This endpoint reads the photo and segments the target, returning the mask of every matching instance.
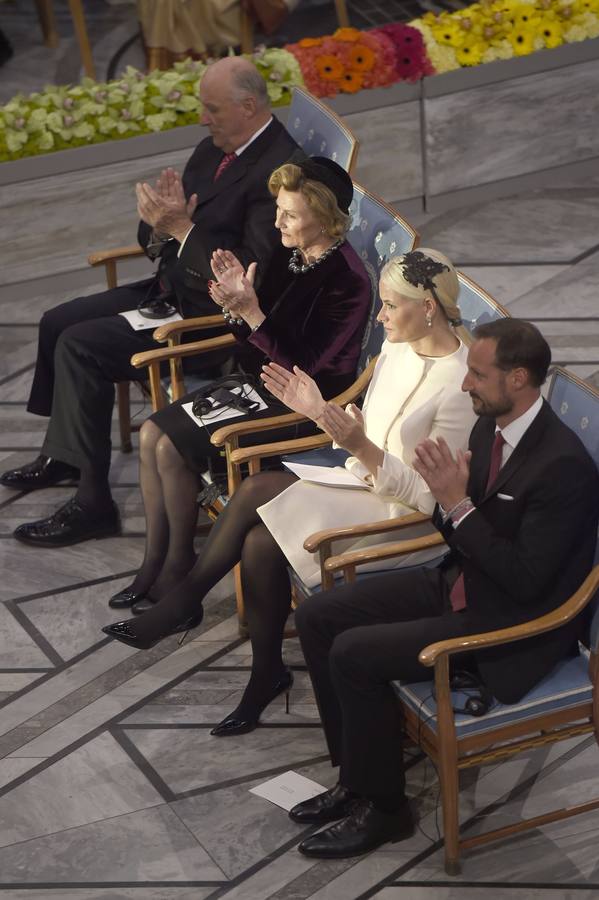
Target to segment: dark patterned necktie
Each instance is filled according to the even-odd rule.
[[[496,479],[501,467],[503,446],[506,442],[500,430],[495,433],[495,438],[491,452],[489,473],[485,493],[487,492]],[[456,612],[466,607],[466,603],[464,579],[463,573],[460,573],[450,592],[450,600],[453,611]]]
[[[232,152],[224,155],[219,164],[215,173],[214,178],[215,182],[229,166],[237,157],[236,153]]]

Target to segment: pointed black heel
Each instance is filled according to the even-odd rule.
[[[137,649],[148,650],[165,638],[178,633],[184,632],[183,638],[179,642],[180,646],[188,631],[196,627],[202,622],[204,608],[200,607],[199,611],[185,620],[181,623],[167,629],[154,638],[141,639],[135,632],[136,619],[130,619],[102,627],[102,631],[109,636]]]
[[[235,710],[212,729],[210,733],[214,736],[219,736],[241,735],[252,731],[259,725],[259,718],[264,709],[278,696],[285,691],[286,696],[285,711],[289,715],[289,695],[293,682],[293,673],[287,668],[284,673],[261,703],[257,705],[254,712],[245,715]]]

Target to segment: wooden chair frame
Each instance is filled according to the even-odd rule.
[[[459,773],[465,769],[503,761],[522,752],[575,737],[594,734],[599,745],[599,651],[592,649],[589,664],[589,674],[593,687],[593,699],[571,708],[545,713],[509,724],[499,725],[482,733],[457,737],[449,677],[451,657],[459,653],[470,652],[522,640],[554,630],[568,623],[584,609],[599,588],[599,565],[597,565],[574,594],[559,608],[534,620],[513,627],[446,640],[428,646],[418,655],[421,664],[433,668],[437,715],[437,732],[406,704],[402,703],[407,736],[427,754],[436,767],[440,782],[445,851],[444,864],[447,875],[458,875],[461,871],[460,855],[462,851],[599,808],[599,797],[584,803],[551,811],[470,837],[460,838],[458,815]],[[355,580],[356,566],[373,558],[371,550],[330,556],[323,565],[329,574],[342,573],[348,582]],[[444,542],[440,535],[386,544],[377,554],[377,559],[388,559],[422,550]],[[395,529],[411,524],[407,517],[394,524]]]

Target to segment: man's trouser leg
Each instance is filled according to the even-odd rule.
[[[55,373],[54,357],[57,342],[61,334],[70,327],[79,323],[117,314],[137,307],[138,302],[146,295],[151,280],[121,287],[65,302],[45,312],[40,321],[36,365],[27,410],[37,415],[51,416]]]
[[[401,749],[401,709],[390,685],[391,680],[421,681],[431,679],[433,672],[418,662],[418,653],[428,644],[446,637],[469,633],[467,614],[453,614],[449,606],[447,586],[439,570],[421,568],[369,578],[308,599],[296,611],[297,628],[314,687],[333,764],[340,764],[340,783],[359,795],[371,800],[400,805],[404,795],[405,780]]]
[[[110,466],[111,441],[110,434],[115,393],[114,382],[143,378],[143,372],[132,367],[130,361],[132,355],[158,346],[152,339],[152,330],[135,332],[124,318],[119,315],[76,324],[67,329],[58,339],[55,354],[55,379],[51,416],[42,452],[86,471],[92,470],[98,479],[106,477]]]

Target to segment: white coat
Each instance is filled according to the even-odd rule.
[[[462,344],[450,355],[439,358],[423,357],[414,352],[409,344],[384,341],[363,406],[366,435],[385,452],[383,463],[374,476],[354,457],[347,459],[345,467],[364,481],[364,490],[331,487],[300,480],[257,510],[300,578],[311,588],[321,581],[318,556],[303,550],[303,542],[308,536],[322,529],[362,524],[406,515],[416,510],[431,515],[436,503],[425,482],[411,466],[416,446],[426,438],[444,438],[454,454],[458,448],[465,449],[475,419],[469,395],[460,390],[466,371],[467,348]],[[434,527],[426,522],[398,533],[343,540],[332,545],[334,553],[410,538],[434,532]],[[439,547],[400,558],[360,567],[360,571],[420,564],[441,555],[444,548]]]

